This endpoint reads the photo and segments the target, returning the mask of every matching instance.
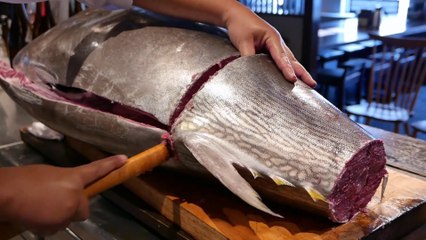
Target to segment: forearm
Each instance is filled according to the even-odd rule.
[[[208,0],[134,0],[134,5],[159,13],[176,17],[184,18],[190,20],[202,22],[211,24],[223,27],[227,27],[227,23],[233,12],[239,12],[240,15],[242,12],[251,11],[245,7],[245,6],[234,0],[214,0],[216,1]]]
[[[209,0],[134,0],[134,5],[159,13],[176,17],[184,18],[189,20],[203,22],[223,27],[227,27],[229,19],[233,14],[243,14],[251,11],[236,0],[214,0],[216,1]],[[45,1],[43,0],[1,0],[3,1],[13,3],[23,3]],[[121,1],[110,1],[116,4]],[[108,1],[100,1],[105,4]],[[96,1],[86,1],[91,3]]]

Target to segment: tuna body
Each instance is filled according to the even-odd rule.
[[[327,215],[334,221],[345,222],[369,202],[385,173],[385,155],[382,142],[374,139],[316,92],[299,81],[295,85],[286,81],[268,55],[239,57],[238,52],[227,39],[219,34],[205,33],[205,26],[194,24],[185,25],[188,29],[182,28],[180,22],[171,22],[139,11],[112,12],[98,11],[84,12],[56,27],[27,46],[14,60],[14,71],[2,63],[0,74],[2,86],[13,98],[37,119],[54,129],[92,144],[112,153],[135,154],[159,143],[165,138],[170,141],[176,159],[168,161],[189,170],[213,175],[239,197],[256,208],[275,215],[261,200],[258,195]]]

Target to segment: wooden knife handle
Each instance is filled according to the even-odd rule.
[[[115,170],[108,174],[104,177],[98,180],[89,185],[84,191],[85,195],[90,198],[106,190],[122,183],[131,178],[138,176],[143,173],[150,170],[166,161],[169,157],[169,151],[165,143],[161,143],[128,159],[126,163],[121,167]]]
[[[169,151],[166,144],[161,143],[128,159],[125,165],[115,170],[98,180],[89,185],[84,191],[85,195],[90,198],[106,190],[122,183],[145,172],[150,170],[168,160],[169,156]],[[9,239],[24,231],[21,227],[10,223],[0,222],[0,240]]]

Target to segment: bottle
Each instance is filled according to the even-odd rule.
[[[51,28],[55,25],[55,22],[51,11],[49,1],[44,1],[46,2],[37,2],[35,17],[33,25],[32,37],[33,39],[39,36]]]
[[[9,58],[8,41],[9,28],[8,25],[8,19],[7,15],[1,14],[3,15],[0,15],[1,36],[2,38],[0,44],[0,59],[6,57],[7,59]]]
[[[0,22],[2,37],[5,44],[7,46],[9,30],[8,23],[8,19],[7,15],[2,14],[1,16],[0,14]]]
[[[8,45],[9,57],[11,61],[21,48],[25,46],[27,42],[25,41],[28,28],[28,22],[23,10],[24,4],[14,4],[12,7],[11,25],[9,30],[7,43]]]

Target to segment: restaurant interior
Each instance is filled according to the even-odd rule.
[[[408,61],[397,69],[393,66],[399,61],[404,61],[414,54],[408,54],[409,46],[405,48],[389,45],[384,46],[379,37],[391,37],[403,39],[409,38],[426,39],[426,3],[422,0],[312,0],[248,0],[241,2],[277,29],[296,57],[318,82],[317,91],[344,112],[350,115],[353,120],[390,131],[425,139],[426,117],[426,92],[424,74],[420,71],[410,76],[410,68],[417,63],[421,66],[420,58]],[[10,57],[14,56],[28,41],[55,25],[54,17],[46,18],[41,25],[36,23],[32,30],[32,36],[26,33],[25,18],[30,14],[36,14],[37,10],[28,8],[22,13],[21,7],[3,3],[0,12],[3,38],[6,43]],[[389,63],[390,58],[379,58],[385,54],[399,56],[393,60],[393,65],[383,68],[384,63]],[[74,4],[70,8],[70,15],[84,9],[84,5]],[[371,76],[373,60],[376,66],[375,77]],[[397,84],[402,81],[408,81],[407,84]],[[377,91],[382,91],[381,95],[377,95]],[[397,98],[401,102],[395,105]],[[371,102],[378,102],[374,106]]]
[[[281,34],[287,45],[291,48],[295,55],[316,79],[318,83],[317,91],[356,121],[365,124],[411,136],[415,136],[421,139],[425,139],[425,122],[421,120],[426,119],[426,97],[425,76],[400,75],[403,70],[398,70],[390,65],[384,69],[382,64],[389,62],[389,58],[380,58],[381,54],[390,54],[404,58],[403,53],[411,47],[405,49],[390,45],[385,46],[378,40],[382,37],[390,37],[402,39],[413,38],[426,39],[426,1],[420,0],[331,0],[291,1],[241,1],[275,27]],[[408,100],[401,105],[407,111],[404,117],[398,116],[403,110],[391,105],[395,103],[395,96],[399,94],[408,98],[407,94],[411,94],[414,101]],[[413,79],[414,92],[409,93],[402,88],[398,94],[399,85],[395,82],[404,81],[411,81],[407,78]],[[371,76],[373,59],[375,64],[374,77]],[[377,91],[387,91],[387,94],[377,95]],[[383,104],[374,105],[370,102],[378,102]],[[394,58],[394,63],[399,61]]]
[[[393,151],[388,157],[391,166],[404,173],[401,184],[397,190],[389,192],[404,192],[404,187],[415,194],[424,192],[426,140],[426,32],[426,0],[240,0],[240,2],[277,29],[292,52],[318,83],[315,90],[353,120],[370,129],[381,138],[385,139],[385,147],[396,148],[401,144],[401,151]],[[217,224],[217,229],[209,229],[210,233],[218,229],[231,232],[231,237],[210,238],[193,237],[206,234],[207,228],[191,231],[200,220],[192,215],[188,220],[183,218],[169,219],[163,211],[141,201],[138,197],[119,187],[93,199],[91,203],[92,214],[89,220],[79,223],[72,223],[68,228],[47,239],[238,239],[282,239],[266,237],[270,232],[265,232],[264,238],[259,237],[247,238],[242,237],[247,231],[241,223],[241,216],[250,223],[256,222],[256,228],[274,230],[275,226],[288,228],[294,235],[305,230],[310,230],[307,226],[318,218],[305,217],[307,225],[297,226],[293,223],[275,224],[275,220],[265,224],[259,218],[249,219],[251,215],[230,210],[216,219],[208,217],[198,205],[190,203],[196,213],[202,212],[200,219]],[[49,11],[49,2],[40,2],[32,4],[9,4],[0,1],[0,60],[9,61],[27,44],[54,26],[58,21],[54,11]],[[9,97],[0,86],[0,167],[5,167],[39,163],[56,163],[23,144],[22,127],[30,125],[35,120]],[[340,229],[349,236],[338,238],[334,235],[330,238],[312,238],[308,235],[289,239],[426,239],[426,229],[425,218],[426,200],[423,194],[420,200],[413,198],[410,202],[418,204],[396,224],[372,228],[363,219],[358,226],[339,225],[325,221],[311,232],[317,234]],[[167,211],[174,217],[187,214],[189,209],[177,206],[187,199],[170,198],[168,204],[173,207]],[[69,11],[70,16],[85,10],[85,6],[74,0],[70,0]],[[3,238],[0,230],[0,239],[44,239],[27,231],[13,238]],[[415,184],[402,185],[403,180],[412,177]],[[357,235],[350,235],[350,227],[357,228]],[[225,214],[232,224],[221,220]],[[150,195],[157,197],[154,189]],[[27,136],[24,142],[33,140]],[[401,159],[408,160],[404,166]],[[292,221],[291,216],[283,221]],[[48,153],[52,148],[44,148]],[[368,230],[371,236],[364,235]]]

